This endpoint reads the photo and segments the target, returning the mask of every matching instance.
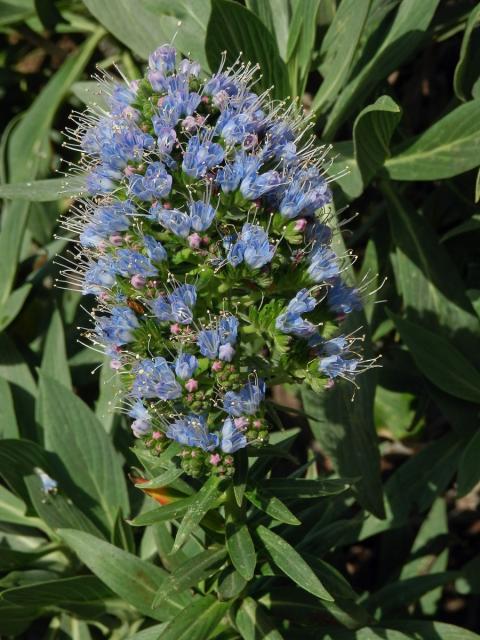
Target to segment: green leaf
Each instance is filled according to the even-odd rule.
[[[226,538],[226,546],[233,565],[240,575],[248,582],[253,578],[256,564],[256,557],[255,548],[247,525],[245,521],[245,510],[238,507],[235,500],[235,496],[230,494],[229,499],[226,505],[226,526],[225,530]]]
[[[104,32],[98,28],[77,52],[71,56],[53,76],[10,135],[8,147],[9,179],[12,183],[34,180],[45,168],[45,153],[48,143],[48,137],[54,116],[73,82],[84,69]],[[18,259],[30,207],[26,201],[14,201],[4,210],[0,238],[0,302],[5,302],[8,297],[15,277]]]
[[[457,494],[460,498],[470,492],[477,484],[480,480],[480,471],[478,462],[480,454],[480,431],[477,432],[468,443],[459,461],[458,474],[458,483]]]
[[[18,438],[20,437],[12,394],[9,383],[4,378],[0,377],[0,439],[11,438]]]
[[[30,500],[36,512],[41,520],[52,529],[67,527],[84,531],[99,538],[102,537],[102,533],[96,526],[72,501],[70,497],[65,494],[60,485],[60,491],[56,494],[45,492],[40,479],[36,474],[25,477],[25,484],[27,488]],[[53,474],[53,479],[58,479]]]
[[[132,529],[130,525],[126,523],[122,510],[119,508],[117,516],[114,525],[111,537],[111,541],[114,545],[131,553],[135,554],[136,547],[135,546],[135,541]]]
[[[353,135],[355,157],[363,180],[363,184],[367,185],[390,155],[389,146],[390,140],[401,116],[401,108],[388,96],[381,96],[376,102],[363,109],[357,117],[354,124]]]
[[[442,236],[441,241],[442,243],[452,238],[465,233],[474,232],[480,230],[480,214],[475,214],[471,216],[471,217],[447,232]]]
[[[394,180],[424,181],[447,178],[463,173],[480,165],[480,160],[475,150],[480,142],[480,98],[459,106],[434,124],[411,142],[404,143],[401,148],[394,150],[392,157],[386,161],[385,165],[390,177]]]
[[[297,551],[288,543],[282,538],[262,525],[257,528],[257,533],[276,566],[286,575],[290,578],[303,589],[323,600],[333,601],[333,597],[327,591],[315,574]]]
[[[298,499],[304,499],[321,497],[331,495],[336,495],[345,491],[351,487],[351,483],[347,480],[343,479],[316,479],[312,480],[300,478],[273,478],[262,481],[262,489],[281,498]]]
[[[187,512],[188,508],[194,504],[194,497],[191,497],[177,500],[171,504],[165,505],[159,508],[147,511],[141,514],[129,522],[133,526],[144,526],[160,522],[164,522],[176,519],[182,516]]]
[[[340,4],[330,25],[323,39],[320,51],[321,63],[319,70],[323,77],[322,83],[314,98],[312,105],[312,111],[319,112],[327,108],[331,105],[348,78],[353,61],[371,4],[371,0],[343,0]]]
[[[275,35],[279,52],[283,60],[286,60],[287,54],[287,45],[289,26],[289,0],[275,0],[266,2],[265,0],[246,0],[246,4],[247,8],[258,16],[265,25],[270,33]]]
[[[227,554],[225,549],[223,548],[216,548],[208,549],[201,553],[188,558],[173,571],[163,583],[157,592],[152,605],[154,607],[159,607],[169,595],[174,594],[181,593],[187,589],[194,587],[217,572],[225,560]]]
[[[207,640],[215,629],[228,610],[230,604],[217,601],[213,596],[207,595],[191,603],[172,620],[169,623],[162,632],[161,640]]]
[[[239,507],[242,506],[243,498],[246,488],[246,481],[247,483],[249,469],[248,464],[248,456],[245,449],[241,449],[235,453],[235,470],[233,480],[233,488],[236,500]]]
[[[164,472],[148,481],[140,484],[142,490],[152,488],[160,488],[165,487],[172,483],[177,479],[183,474],[183,470],[171,464]]]
[[[87,533],[70,529],[63,529],[58,532],[66,543],[92,572],[115,593],[138,610],[142,614],[160,621],[168,620],[186,605],[188,600],[179,595],[172,595],[167,598],[160,609],[152,609],[152,603],[156,592],[163,583],[167,575],[162,569],[148,562],[144,562],[135,556],[108,543],[93,537]]]
[[[125,480],[120,459],[103,427],[85,403],[64,386],[42,373],[40,379],[41,416],[40,421],[44,429],[46,447],[56,453],[61,459],[73,481],[81,491],[76,493],[77,504],[85,508],[86,513],[92,513],[111,530],[114,524],[119,506],[125,514],[129,512],[129,503]]]
[[[429,331],[420,325],[390,314],[403,340],[409,349],[420,371],[432,382],[445,392],[468,401],[480,403],[480,372],[472,366],[468,360],[445,338],[437,333]]]
[[[63,323],[58,309],[54,309],[50,322],[44,345],[43,354],[41,365],[41,372],[66,387],[71,388],[71,379],[70,372],[67,360]]]
[[[376,616],[384,616],[415,602],[422,596],[432,590],[453,582],[459,573],[452,571],[418,576],[397,581],[389,584],[377,591],[363,602],[363,605]]]
[[[279,522],[296,526],[301,524],[300,520],[275,496],[270,495],[263,492],[258,488],[251,491],[247,491],[245,494],[246,498],[258,509],[266,513]]]
[[[408,620],[398,622],[388,622],[388,628],[383,627],[365,627],[356,631],[338,630],[332,630],[331,628],[319,629],[318,632],[323,640],[423,640],[478,640],[477,634],[457,626],[439,622]]]
[[[185,54],[189,53],[206,68],[204,45],[205,34],[210,13],[210,0],[196,0],[194,5],[188,0],[176,0],[175,4],[168,0],[138,0],[133,4],[128,0],[82,0],[88,9],[116,38],[141,57],[145,59],[162,44],[172,42],[175,35],[175,46]]]
[[[465,287],[454,263],[445,248],[441,246],[436,235],[427,220],[416,212],[411,206],[396,193],[390,184],[382,183],[381,188],[387,199],[389,219],[396,251],[393,266],[397,288],[402,297],[408,319],[420,323],[428,330],[435,330],[447,337],[456,347],[462,350],[464,356],[480,367],[480,349],[472,348],[473,345],[480,347],[478,336],[478,319],[465,292]]]
[[[137,633],[131,636],[130,640],[159,640],[162,636],[161,634],[165,629],[168,623],[164,623],[152,626]]]
[[[220,493],[218,487],[220,480],[215,476],[211,476],[203,485],[196,495],[192,499],[187,506],[187,510],[178,529],[173,548],[172,553],[178,551],[207,513],[218,500]]]
[[[456,96],[463,100],[469,100],[472,96],[472,89],[479,78],[480,52],[480,5],[476,5],[470,13],[463,37],[461,46],[459,59],[455,70],[453,84]]]
[[[326,139],[331,139],[338,128],[347,117],[364,102],[366,96],[371,93],[380,80],[384,79],[406,59],[412,56],[423,38],[437,7],[439,0],[403,0],[400,4],[394,20],[380,47],[377,42],[374,50],[365,50],[361,59],[352,70],[350,80],[338,97],[328,119],[323,135]],[[384,24],[380,23],[378,28],[384,30]]]
[[[435,559],[438,559],[440,550],[448,543],[446,536],[448,533],[448,527],[445,498],[439,497],[433,504],[431,509],[421,526],[415,538],[409,557],[402,567],[400,577],[403,580],[404,579],[435,572]],[[438,544],[443,539],[442,547]],[[444,566],[442,570],[447,569]]]
[[[219,65],[224,51],[228,54],[226,60],[227,65],[233,64],[242,52],[244,62],[259,63],[262,77],[255,86],[257,91],[263,91],[273,86],[272,98],[283,98],[289,94],[288,75],[286,65],[280,57],[275,41],[264,25],[255,15],[237,3],[230,0],[212,0],[212,12],[207,30],[206,41],[207,58],[212,69],[216,69]]]
[[[76,197],[82,194],[85,187],[85,179],[81,176],[71,176],[67,178],[62,178],[32,181],[33,182],[23,182],[0,185],[0,197],[5,199],[35,202],[49,202],[64,198]]]
[[[312,59],[312,51],[315,45],[315,40],[317,29],[317,17],[319,9],[322,0],[297,0],[292,2],[293,10],[287,45],[287,60],[289,65],[292,93],[300,96],[304,91]]]
[[[257,638],[262,638],[262,640],[282,640],[282,635],[275,628],[275,624],[268,616],[263,607],[252,598],[246,597],[237,612],[235,620],[236,627],[244,640],[257,640]]]
[[[4,315],[0,316],[0,331],[3,331],[16,317],[21,310],[31,290],[32,286],[31,284],[27,283],[14,290],[9,296],[4,305]]]
[[[13,605],[25,607],[40,607],[52,611],[65,610],[85,616],[97,616],[105,610],[104,600],[113,597],[111,592],[96,576],[77,576],[44,582],[40,582],[29,585],[8,589],[2,592],[1,598]]]
[[[0,521],[16,524],[32,526],[32,518],[25,516],[26,507],[23,501],[8,490],[4,486],[0,485]]]

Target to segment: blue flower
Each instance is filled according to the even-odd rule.
[[[193,319],[192,309],[196,302],[197,296],[195,286],[186,284],[177,287],[171,294],[167,295],[166,299],[161,295],[149,303],[149,305],[154,314],[159,320],[176,322],[182,324],[190,324]]]
[[[165,358],[161,357],[154,357],[156,358],[143,360],[134,367],[133,372],[135,376],[133,383],[131,392],[133,397],[144,398],[157,398],[161,400],[171,400],[181,397],[182,391],[180,384],[176,381],[174,373]]]
[[[317,304],[316,298],[313,298],[307,289],[301,289],[296,295],[289,303],[287,307],[287,312],[295,314],[302,314],[308,312],[313,311]]]
[[[118,347],[133,341],[135,330],[140,326],[137,318],[134,312],[129,307],[117,306],[112,309],[110,316],[98,316],[95,330],[100,340],[106,345],[113,347]]]
[[[315,308],[317,301],[309,293],[307,289],[301,289],[289,303],[285,312],[281,314],[277,317],[275,325],[278,330],[284,333],[294,335],[298,337],[306,338],[311,336],[315,333],[317,329],[315,325],[301,317],[301,314],[309,312]]]
[[[219,443],[219,439],[217,434],[209,433],[205,417],[201,415],[191,414],[177,420],[169,425],[165,435],[171,439],[184,445],[194,447],[198,447],[205,451],[211,451],[217,447]]]
[[[243,259],[246,264],[252,268],[260,268],[272,260],[274,253],[274,248],[269,243],[268,235],[261,226],[245,223],[243,226],[241,234],[241,241],[243,244]]]
[[[195,178],[204,177],[208,170],[220,164],[224,158],[224,151],[222,145],[206,140],[202,141],[198,135],[193,135],[188,142],[187,148],[184,154],[182,166],[184,172],[188,175]]]
[[[324,342],[322,346],[324,353],[329,356],[340,355],[344,353],[348,348],[349,344],[347,338],[344,336],[338,336]]]
[[[215,216],[215,209],[208,203],[201,201],[191,202],[190,209],[190,213],[191,227],[198,232],[206,231],[210,226]]]
[[[170,154],[177,139],[176,131],[172,127],[166,126],[160,118],[155,115],[152,121],[157,138],[157,147],[161,154]]]
[[[191,227],[191,218],[185,213],[175,209],[168,209],[162,208],[157,214],[158,221],[167,229],[177,236],[185,238],[189,235]]]
[[[168,174],[163,163],[158,161],[150,163],[144,175],[136,174],[131,175],[129,179],[129,191],[139,199],[147,201],[158,198],[165,198],[170,192],[172,184],[172,176]]]
[[[213,329],[206,329],[199,332],[197,339],[197,343],[201,354],[211,359],[215,359],[217,357],[220,344],[220,337],[218,331]]]
[[[177,358],[175,362],[175,372],[178,377],[183,380],[186,380],[192,377],[194,373],[198,366],[197,358],[193,355],[186,353],[181,353]]]
[[[145,277],[155,276],[157,274],[157,270],[152,264],[149,257],[145,256],[137,251],[130,249],[119,249],[116,254],[116,260],[114,266],[116,272],[125,277],[129,277],[135,275],[139,275]]]
[[[345,284],[341,279],[337,279],[329,291],[327,301],[332,311],[341,314],[347,314],[351,312],[362,308],[361,300],[357,290]]]
[[[176,52],[175,48],[166,44],[159,47],[150,55],[148,60],[150,69],[154,71],[160,71],[165,73],[172,72],[175,68]]]
[[[253,415],[258,411],[260,404],[263,401],[265,393],[265,385],[263,380],[259,380],[257,384],[248,383],[238,392],[229,391],[225,393],[224,400],[224,409],[230,416],[239,417],[245,415]]]
[[[84,277],[84,281],[82,290],[84,294],[101,294],[105,289],[109,289],[116,283],[115,270],[113,263],[110,259],[105,258],[101,258],[95,263],[91,263],[85,272]]]
[[[152,236],[148,235],[143,235],[143,243],[148,256],[152,261],[157,262],[162,262],[168,259],[166,250],[160,242],[155,240]]]
[[[338,276],[339,272],[339,267],[336,255],[328,246],[320,245],[311,252],[310,257],[310,264],[307,270],[313,281],[318,283],[330,280]]]
[[[255,200],[281,185],[282,179],[279,173],[274,170],[270,170],[262,174],[248,174],[242,181],[240,185],[240,193],[246,198],[250,200]]]
[[[237,318],[234,316],[225,316],[220,319],[218,330],[221,345],[226,345],[227,343],[233,346],[236,343],[239,323]]]
[[[360,359],[353,358],[349,359],[345,359],[340,355],[332,355],[319,360],[319,370],[330,378],[332,379],[338,377],[351,377],[351,374],[354,374],[358,366]]]
[[[228,362],[232,361],[235,354],[235,348],[229,343],[221,344],[218,351],[218,356],[220,360]]]
[[[231,454],[247,446],[247,440],[244,434],[236,428],[234,422],[231,418],[227,418],[222,426],[221,439],[221,448],[224,453]]]

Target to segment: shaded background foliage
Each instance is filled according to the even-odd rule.
[[[215,638],[344,638],[401,640],[414,637],[469,640],[479,629],[478,520],[480,365],[480,260],[478,255],[480,179],[480,5],[472,0],[180,0],[94,0],[74,1],[10,0],[0,3],[2,113],[6,121],[0,150],[3,206],[0,239],[0,476],[0,634],[25,638]],[[333,183],[337,224],[350,220],[336,239],[359,256],[351,270],[352,280],[369,282],[366,304],[359,320],[367,330],[366,352],[382,356],[382,368],[364,375],[352,403],[352,387],[341,385],[321,395],[292,388],[275,390],[270,407],[282,429],[272,438],[286,457],[258,459],[251,468],[242,514],[227,506],[227,552],[218,533],[180,516],[189,510],[147,511],[154,503],[126,483],[126,469],[140,463],[129,448],[132,441],[122,418],[108,410],[117,388],[108,368],[98,368],[98,355],[77,342],[78,328],[87,322],[79,294],[53,288],[55,254],[64,251],[68,240],[55,238],[58,215],[66,210],[79,184],[54,175],[75,157],[60,146],[69,111],[102,99],[90,78],[95,69],[118,65],[129,79],[136,78],[149,52],[175,36],[175,45],[214,71],[224,50],[233,62],[241,52],[263,70],[259,88],[272,87],[275,99],[298,94],[313,117],[319,138],[332,146],[332,177],[348,165],[350,172]],[[159,476],[185,496],[200,488],[173,477],[171,468],[144,462],[146,477]],[[228,527],[234,513],[259,548],[255,578],[249,582],[256,560]],[[59,494],[45,497],[33,468],[40,467],[59,481]],[[294,480],[264,481],[265,461],[273,462],[273,478],[298,477],[313,481],[302,495]],[[126,516],[155,523],[145,530],[125,524]],[[184,547],[170,555],[175,534],[183,539]],[[329,474],[350,480],[335,485]],[[283,548],[277,533],[291,545]]]

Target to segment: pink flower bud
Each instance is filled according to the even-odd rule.
[[[177,323],[170,325],[170,333],[174,335],[178,335],[180,333],[181,329],[179,324]]]
[[[123,243],[123,239],[121,235],[117,234],[113,235],[112,234],[109,238],[109,241],[115,246],[119,246]]]
[[[172,207],[171,203],[167,201],[162,204],[163,209],[165,209],[170,210]]]
[[[192,378],[186,382],[185,387],[190,393],[192,393],[198,389],[198,381]]]
[[[205,236],[207,235],[203,236],[202,236],[201,240],[203,245],[208,245],[210,243],[210,239],[209,236]]]
[[[134,174],[136,170],[135,169],[135,168],[129,165],[128,165],[124,168],[123,172],[126,176],[130,176]]]
[[[192,116],[188,116],[184,119],[183,119],[181,123],[183,127],[184,128],[188,131],[193,131],[197,126],[196,119]]]
[[[217,453],[211,455],[209,460],[210,462],[213,466],[217,466],[221,459],[221,456]]]
[[[130,281],[132,285],[135,289],[140,289],[144,287],[146,283],[146,279],[143,276],[139,275],[133,275]]]
[[[159,431],[153,431],[152,436],[153,439],[157,440],[161,439],[163,434]]]
[[[300,219],[296,220],[295,225],[294,227],[295,231],[302,232],[304,231],[308,223],[308,221],[304,218],[298,218]]]
[[[219,350],[219,354],[218,354],[220,359],[225,361],[230,362],[233,358],[235,354],[235,349],[228,343],[220,346]]]
[[[223,367],[223,363],[222,362],[217,360],[218,361],[214,361],[211,366],[212,370],[212,371],[217,372],[221,371]]]
[[[260,420],[257,419],[253,421],[253,426],[258,429],[262,427],[262,422]]]
[[[117,370],[121,368],[122,364],[120,360],[118,360],[114,359],[110,361],[110,368],[114,370]]]
[[[190,235],[187,238],[189,246],[193,249],[198,249],[200,246],[201,242],[201,238],[199,234],[198,233],[194,233]]]
[[[249,421],[246,417],[242,416],[243,417],[234,418],[234,423],[236,428],[240,430],[245,430],[249,423]]]

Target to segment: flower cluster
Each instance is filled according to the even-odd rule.
[[[285,106],[253,91],[255,69],[240,62],[201,81],[199,64],[179,57],[173,48],[166,44],[151,54],[144,79],[108,85],[109,111],[94,109],[73,117],[77,127],[71,130],[71,146],[81,149],[81,170],[87,170],[87,195],[63,221],[64,226],[78,235],[79,252],[64,261],[63,278],[97,299],[92,328],[85,333],[93,345],[110,356],[111,366],[122,379],[124,408],[132,420],[132,431],[154,455],[173,445],[183,468],[193,476],[210,473],[232,474],[235,452],[248,446],[259,446],[268,439],[268,403],[265,392],[271,382],[306,382],[316,391],[342,377],[350,380],[366,366],[354,348],[358,338],[339,334],[342,317],[361,306],[360,293],[342,280],[343,258],[334,252],[327,218],[331,196],[324,165],[325,151],[315,146],[307,119],[296,105]]]

